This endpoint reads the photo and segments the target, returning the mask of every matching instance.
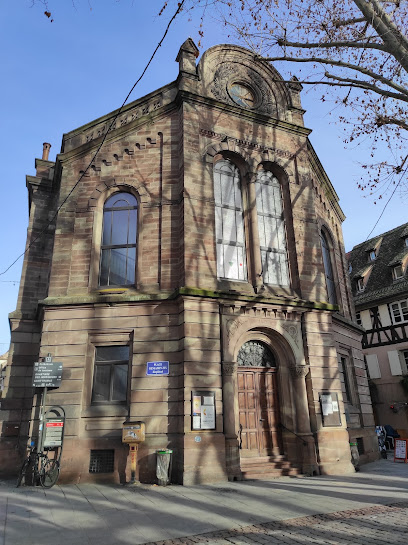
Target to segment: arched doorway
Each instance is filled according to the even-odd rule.
[[[271,350],[263,341],[251,340],[244,343],[238,353],[237,360],[238,365],[237,376],[239,419],[239,430],[240,452],[242,458],[276,456],[282,454],[282,439],[281,432],[276,358]]]

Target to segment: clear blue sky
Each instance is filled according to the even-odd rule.
[[[118,107],[139,75],[163,33],[168,20],[157,16],[163,0],[144,2],[136,0],[75,0],[75,8],[70,0],[49,0],[54,19],[53,24],[44,16],[41,4],[32,6],[31,0],[16,0],[2,3],[0,10],[0,41],[2,80],[0,91],[1,117],[0,146],[2,163],[0,231],[0,273],[24,250],[28,217],[28,204],[25,175],[35,175],[34,160],[42,155],[42,142],[52,143],[50,159],[54,160],[59,151],[63,134]],[[308,110],[305,119],[306,125],[313,130],[311,140],[340,198],[340,204],[347,217],[343,229],[347,251],[367,237],[382,209],[363,197],[355,184],[361,172],[357,162],[364,159],[364,150],[344,150],[341,138],[341,128],[330,123],[327,107],[319,101],[315,92],[302,93],[303,106]],[[177,75],[176,55],[182,42],[189,36],[198,41],[198,23],[183,16],[177,21],[146,75],[132,95],[133,100],[175,79]],[[8,313],[15,310],[18,288],[22,263],[21,259],[12,269],[0,277],[0,355],[8,349],[9,338]],[[407,221],[407,202],[396,196],[390,204],[372,236],[393,228]],[[215,44],[229,42],[224,30],[210,23],[203,41],[203,50]]]

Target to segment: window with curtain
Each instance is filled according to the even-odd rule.
[[[215,226],[216,232],[217,262],[217,277],[222,278],[242,281],[247,279],[245,236],[240,176],[238,169],[231,161],[221,160],[215,164],[214,169]]]
[[[285,286],[289,286],[289,280],[286,241],[285,227],[282,202],[281,187],[277,178],[269,171],[260,171],[257,176],[256,183],[256,203],[260,244],[261,258],[262,262],[264,283]]]
[[[331,256],[330,247],[325,233],[321,230],[320,235],[324,266],[328,299],[329,303],[333,304],[337,304],[337,300],[333,270]]]
[[[137,200],[131,193],[116,193],[105,201],[103,213],[103,228],[101,250],[99,281],[99,286],[127,285],[135,283],[137,226]]]

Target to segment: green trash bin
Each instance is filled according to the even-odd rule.
[[[156,474],[157,480],[159,485],[164,486],[170,484],[171,476],[172,458],[173,450],[169,449],[160,449],[156,451],[157,460],[156,465]]]

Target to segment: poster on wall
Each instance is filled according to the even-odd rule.
[[[214,430],[216,426],[215,396],[215,392],[207,391],[196,391],[192,393],[192,430]]]
[[[407,461],[408,439],[395,439],[394,444],[394,462],[402,462],[407,463]]]
[[[322,392],[319,394],[320,406],[321,406],[322,424],[324,426],[341,426],[341,418],[340,413],[337,393],[331,392]]]

